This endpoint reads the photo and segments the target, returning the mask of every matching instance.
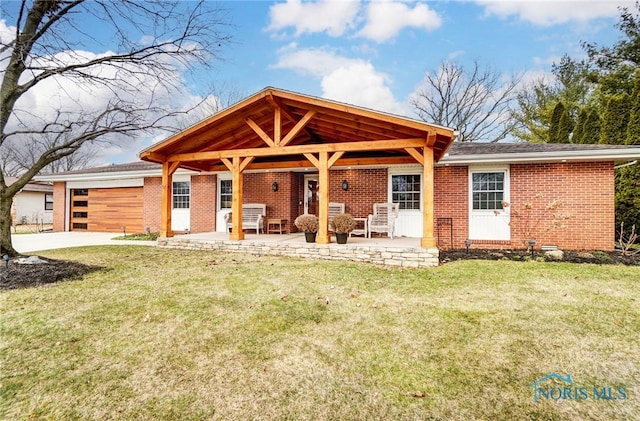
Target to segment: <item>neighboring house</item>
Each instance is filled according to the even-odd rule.
[[[110,166],[37,177],[54,183],[54,231],[74,230],[142,232],[147,230],[171,236],[173,232],[225,232],[224,216],[231,211],[235,203],[266,203],[266,218],[287,219],[289,230],[294,231],[293,219],[306,212],[323,213],[323,202],[344,202],[346,211],[356,217],[367,217],[375,203],[394,202],[401,204],[395,235],[421,238],[422,247],[463,247],[469,238],[476,247],[524,247],[532,236],[538,246],[553,245],[566,249],[611,250],[614,245],[614,166],[640,159],[640,148],[605,145],[482,143],[453,142],[453,130],[318,98],[269,88],[140,153],[143,159],[155,161]],[[232,230],[231,239],[243,240],[242,230]]]
[[[53,220],[53,211],[54,207],[53,198],[53,187],[50,183],[31,181],[26,185],[14,196],[11,213],[12,217],[12,225],[27,224],[51,224]],[[14,177],[5,177],[7,185],[13,184],[18,179]]]

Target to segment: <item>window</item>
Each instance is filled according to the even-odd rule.
[[[73,196],[88,196],[88,189],[74,189],[73,192]]]
[[[220,209],[230,209],[232,206],[232,180],[226,180],[222,179],[224,180],[220,180],[220,189],[219,194],[220,196],[219,201],[220,205]]]
[[[44,209],[48,211],[54,210],[53,209],[53,194],[49,193],[46,193],[44,197]]]
[[[473,210],[499,210],[503,209],[502,203],[505,197],[505,173],[501,171],[499,172],[477,172],[472,174],[472,198]]]
[[[392,175],[391,184],[392,195],[391,200],[394,203],[398,203],[400,210],[421,210],[421,176],[418,174],[407,174],[405,175]]]
[[[173,194],[172,192],[173,200],[173,209],[190,209],[190,182],[186,181],[179,182],[173,182]]]

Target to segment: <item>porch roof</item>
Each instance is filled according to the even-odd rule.
[[[384,164],[415,162],[407,148],[428,147],[433,149],[435,162],[443,157],[455,137],[452,129],[342,103],[268,87],[238,103],[140,152],[140,159],[152,162],[178,161],[183,168],[204,171],[226,170],[221,160],[235,156],[256,156],[248,168],[302,167],[312,165],[303,155],[318,151],[345,152],[335,165]]]

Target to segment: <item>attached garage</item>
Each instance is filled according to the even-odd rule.
[[[70,230],[77,231],[112,232],[123,232],[123,226],[127,233],[143,233],[143,187],[115,187],[113,188],[79,188],[70,190]]]
[[[54,208],[53,223],[53,231],[78,231],[122,233],[124,228],[127,234],[142,233],[147,231],[158,232],[160,227],[161,165],[141,161],[127,164],[110,165],[37,177],[53,183]],[[191,203],[191,178],[194,172],[182,169],[176,172],[173,184],[173,214],[174,230],[183,232],[190,231]],[[202,217],[206,219],[215,218],[215,212],[205,212]],[[210,190],[208,184],[205,189]]]

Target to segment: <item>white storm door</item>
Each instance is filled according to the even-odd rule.
[[[507,168],[495,169],[475,169],[469,168],[469,239],[474,240],[508,241],[511,239],[509,207],[502,206],[510,201],[509,182],[509,172]]]
[[[175,176],[172,185],[172,204],[171,227],[173,231],[190,231],[190,179],[176,180]]]
[[[232,190],[232,179],[230,174],[218,175],[217,197],[216,228],[216,232],[226,232],[225,216],[231,212]]]
[[[422,175],[419,168],[416,170],[406,170],[389,169],[389,202],[396,203],[399,205],[399,209],[398,218],[395,222],[394,235],[399,236],[418,238],[422,237],[423,231],[422,192]]]

